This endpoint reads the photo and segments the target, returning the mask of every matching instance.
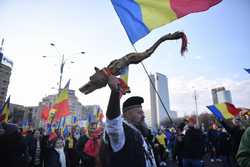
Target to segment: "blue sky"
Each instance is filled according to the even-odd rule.
[[[9,1],[4,0],[0,2],[0,38],[5,37],[4,54],[14,61],[14,65],[8,94],[11,94],[11,102],[24,105],[37,105],[45,95],[56,93],[56,89],[50,87],[56,87],[59,79],[59,56],[55,49],[48,44],[54,42],[62,54],[76,62],[75,64],[66,63],[63,84],[71,77],[71,89],[77,89],[88,81],[89,76],[93,74],[93,66],[101,68],[108,65],[110,61],[134,51],[114,10],[110,1],[85,0],[59,1],[39,0],[35,1],[29,0],[20,1],[16,0]],[[151,57],[144,61],[147,68],[150,73],[158,72],[167,75],[169,81],[170,103],[170,108],[178,111],[179,115],[189,114],[193,112],[194,108],[193,92],[196,88],[198,95],[198,106],[199,112],[207,111],[205,106],[212,103],[210,91],[215,86],[224,86],[231,91],[234,104],[238,106],[250,107],[250,76],[242,69],[250,67],[249,47],[250,31],[250,2],[246,0],[237,1],[231,0],[224,1],[205,12],[192,14],[152,31],[149,35],[134,44],[138,51],[144,51],[159,38],[167,33],[178,31],[183,31],[187,34],[189,42],[189,50],[185,57],[180,57],[180,41],[174,41],[163,43]],[[149,84],[145,73],[140,65],[130,67],[129,82],[132,91],[131,95],[126,95],[122,100],[132,95],[142,95],[145,99],[145,110],[149,109]],[[100,104],[105,111],[109,95],[108,87],[86,96],[77,91],[77,96],[83,104]],[[85,50],[85,55],[73,54]],[[41,57],[45,55],[51,58],[45,59]]]

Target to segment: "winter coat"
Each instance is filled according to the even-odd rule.
[[[48,159],[45,165],[45,167],[61,167],[60,158],[60,156],[58,152],[53,148],[52,147],[49,151],[48,155]],[[66,153],[68,152],[64,151],[65,155],[66,163],[66,167],[70,167],[68,154]]]
[[[186,132],[183,138],[183,144],[182,142],[183,149],[182,147],[183,154],[182,154],[184,159],[202,159],[202,158],[204,154],[204,139],[203,139],[201,130],[190,127]]]
[[[16,167],[22,167],[26,166],[28,162],[27,157],[28,157],[25,144],[23,138],[15,125],[11,124],[7,124],[3,123],[2,126],[5,131],[3,135],[2,133],[0,136],[0,158],[1,166]]]
[[[241,140],[237,154],[237,156],[236,157],[238,162],[241,167],[249,167],[250,165],[250,127],[248,127],[248,128],[244,133],[241,139]]]

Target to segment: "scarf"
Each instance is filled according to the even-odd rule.
[[[56,148],[54,149],[58,152],[59,156],[59,160],[61,165],[61,167],[66,167],[66,160],[64,150],[63,148]]]

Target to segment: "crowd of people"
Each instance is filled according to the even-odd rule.
[[[86,129],[82,129],[80,133],[73,128],[67,134],[63,133],[59,128],[49,133],[43,128],[25,131],[13,124],[7,123],[0,123],[0,158],[1,166],[6,167],[159,167],[170,166],[169,161],[175,161],[178,167],[205,167],[204,157],[208,157],[210,163],[220,162],[225,167],[250,167],[250,129],[245,130],[239,118],[234,118],[231,124],[226,120],[219,120],[216,122],[212,122],[209,128],[201,128],[197,126],[196,120],[192,117],[184,119],[182,123],[171,127],[162,127],[156,130],[149,129],[144,121],[145,117],[142,109],[143,97],[135,96],[128,98],[120,108],[120,100],[121,96],[120,91],[119,82],[114,76],[110,76],[108,82],[111,92],[106,114],[106,121],[104,125],[96,122],[91,122]]]

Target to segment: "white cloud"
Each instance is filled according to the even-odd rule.
[[[196,89],[198,108],[199,113],[207,111],[206,106],[212,104],[211,89],[217,87],[224,86],[226,89],[231,91],[233,102],[236,106],[250,107],[250,80],[244,80],[238,81],[230,79],[224,78],[213,80],[208,79],[203,76],[193,79],[187,79],[183,77],[177,77],[169,80],[170,103],[172,109],[178,111],[178,115],[182,116],[187,114],[191,114],[195,111],[195,107],[194,92]]]

